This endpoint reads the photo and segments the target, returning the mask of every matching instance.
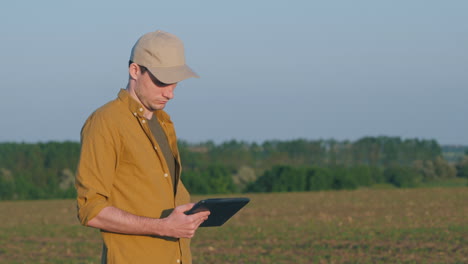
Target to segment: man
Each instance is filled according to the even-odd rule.
[[[186,216],[184,213],[193,207],[189,195],[180,178],[181,166],[174,127],[169,117],[163,110],[168,101],[174,97],[174,91],[178,82],[191,77],[198,77],[185,63],[183,43],[174,35],[161,31],[144,34],[132,49],[129,66],[129,80],[126,88],[119,91],[118,98],[97,109],[88,119],[81,130],[81,153],[76,182],[78,210],[78,217],[83,225],[101,229],[101,233],[104,241],[102,256],[102,263],[181,263],[186,264],[191,263],[190,240],[201,223],[208,218],[209,211]]]

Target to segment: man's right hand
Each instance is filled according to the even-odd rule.
[[[95,217],[88,221],[87,225],[93,227],[105,230],[111,232],[135,235],[151,235],[164,236],[178,238],[192,238],[200,224],[208,218],[209,211],[206,211],[186,216],[184,212],[189,210],[195,205],[192,203],[176,207],[168,217],[159,219],[134,215],[132,214],[112,206],[103,208]]]
[[[192,208],[196,204],[192,203],[177,206],[173,211],[168,217],[161,219],[165,236],[173,237],[178,238],[192,238],[200,224],[207,220],[210,213],[209,211],[205,211],[189,215],[187,215],[184,213]]]

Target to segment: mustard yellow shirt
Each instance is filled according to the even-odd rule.
[[[169,211],[179,205],[190,203],[190,196],[180,179],[181,166],[174,126],[169,117],[163,110],[154,111],[166,135],[171,149],[176,161],[176,193],[174,193],[173,181],[163,154],[150,129],[147,121],[143,116],[143,107],[129,95],[127,91],[122,89],[118,94],[118,98],[97,109],[86,121],[81,132],[81,153],[76,180],[78,211],[78,217],[84,226],[103,209],[108,206],[113,206],[136,215],[155,218],[162,218],[167,216]],[[180,263],[187,264],[191,263],[190,240],[150,236],[117,234],[101,230],[104,243],[102,259],[104,263],[135,263],[139,264],[152,263]]]

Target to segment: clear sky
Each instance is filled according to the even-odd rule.
[[[89,114],[104,103],[115,98],[120,88],[125,88],[127,81],[127,64],[131,47],[142,34],[159,29],[178,35],[185,42],[187,63],[202,77],[181,82],[177,88],[175,98],[166,108],[175,123],[179,138],[193,142],[212,140],[219,142],[232,139],[261,142],[266,140],[319,139],[355,140],[365,136],[398,136],[404,138],[436,139],[441,144],[468,144],[468,1],[461,0],[323,1],[275,1],[269,0],[239,1],[62,1],[18,1],[2,2],[0,10],[0,75],[1,79],[0,112],[0,141],[28,142],[78,140],[81,127]]]

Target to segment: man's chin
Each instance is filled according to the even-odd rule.
[[[166,106],[165,104],[160,104],[162,105],[156,105],[152,107],[153,109],[153,111],[159,110],[163,110]]]

